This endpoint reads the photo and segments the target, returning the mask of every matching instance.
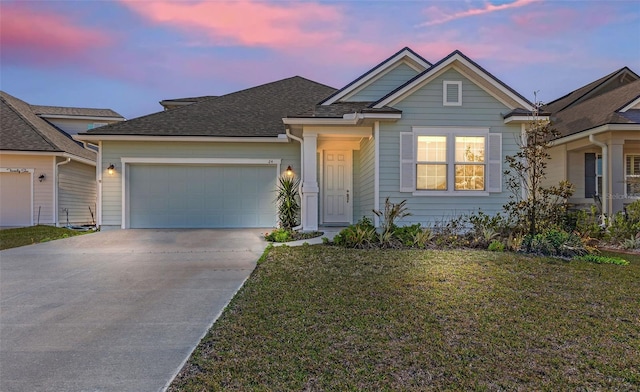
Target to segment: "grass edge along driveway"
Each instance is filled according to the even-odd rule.
[[[36,225],[36,226],[17,228],[6,229],[0,230],[0,250],[2,250],[55,240],[93,232],[91,231],[81,232],[65,228],[43,225]]]
[[[640,256],[628,256],[629,266],[601,265],[512,254],[465,250],[443,251],[404,251],[350,250],[326,246],[273,248],[194,352],[169,389],[173,391],[230,390],[634,390],[640,389]]]

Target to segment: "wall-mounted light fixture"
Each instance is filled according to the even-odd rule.
[[[107,169],[109,175],[113,175],[114,171],[115,171],[115,167],[114,164],[110,164]]]
[[[46,178],[46,176],[44,173],[42,174],[38,177],[39,181],[39,182],[43,182]]]
[[[288,177],[292,177],[294,173],[293,174],[293,170],[291,166],[289,165],[286,170],[286,174]]]

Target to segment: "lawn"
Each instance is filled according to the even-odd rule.
[[[1,230],[0,231],[0,250],[12,248],[59,239],[87,233],[88,232],[80,232],[69,229],[43,225],[36,226]]]
[[[172,391],[247,390],[271,391],[380,390],[394,391],[463,390],[495,391],[500,390],[640,390],[640,256],[623,256],[631,262],[630,266],[604,265],[481,251],[411,251],[354,250],[325,246],[274,247],[215,324],[168,390]]]

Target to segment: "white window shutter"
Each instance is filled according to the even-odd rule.
[[[412,132],[400,132],[400,139],[400,192],[411,192],[415,191],[415,172],[414,149],[414,136]]]
[[[498,133],[490,133],[488,137],[488,165],[487,176],[488,174],[487,189],[488,192],[502,192],[502,134]]]

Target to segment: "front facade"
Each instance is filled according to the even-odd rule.
[[[625,67],[548,104],[546,109],[550,111],[552,124],[560,134],[551,150],[552,162],[547,180],[549,185],[565,179],[571,182],[575,188],[575,192],[569,202],[580,207],[596,206],[604,214],[609,216],[624,210],[625,206],[640,198],[640,76]]]
[[[385,197],[396,203],[405,199],[412,214],[404,223],[419,222],[428,226],[463,213],[480,209],[489,214],[498,212],[508,199],[502,176],[504,157],[516,153],[524,123],[531,119],[532,104],[457,50],[434,65],[405,47],[339,91],[299,77],[283,80],[79,134],[74,138],[97,146],[98,224],[106,228],[277,227],[275,200],[276,179],[290,166],[301,181],[301,229],[314,230],[323,225],[346,225],[365,217],[376,220],[372,210],[384,208]]]
[[[63,113],[78,113],[88,118],[95,113],[87,113],[98,109],[47,107],[31,105],[4,92],[0,92],[0,111],[2,127],[0,139],[0,227],[18,227],[42,224],[58,226],[95,223],[96,201],[97,195],[95,177],[95,151],[85,148],[79,143],[72,140],[69,134],[43,116],[43,107],[50,114],[54,109],[59,117]],[[84,121],[84,129],[95,120],[90,118],[83,120],[76,118],[75,123]]]

